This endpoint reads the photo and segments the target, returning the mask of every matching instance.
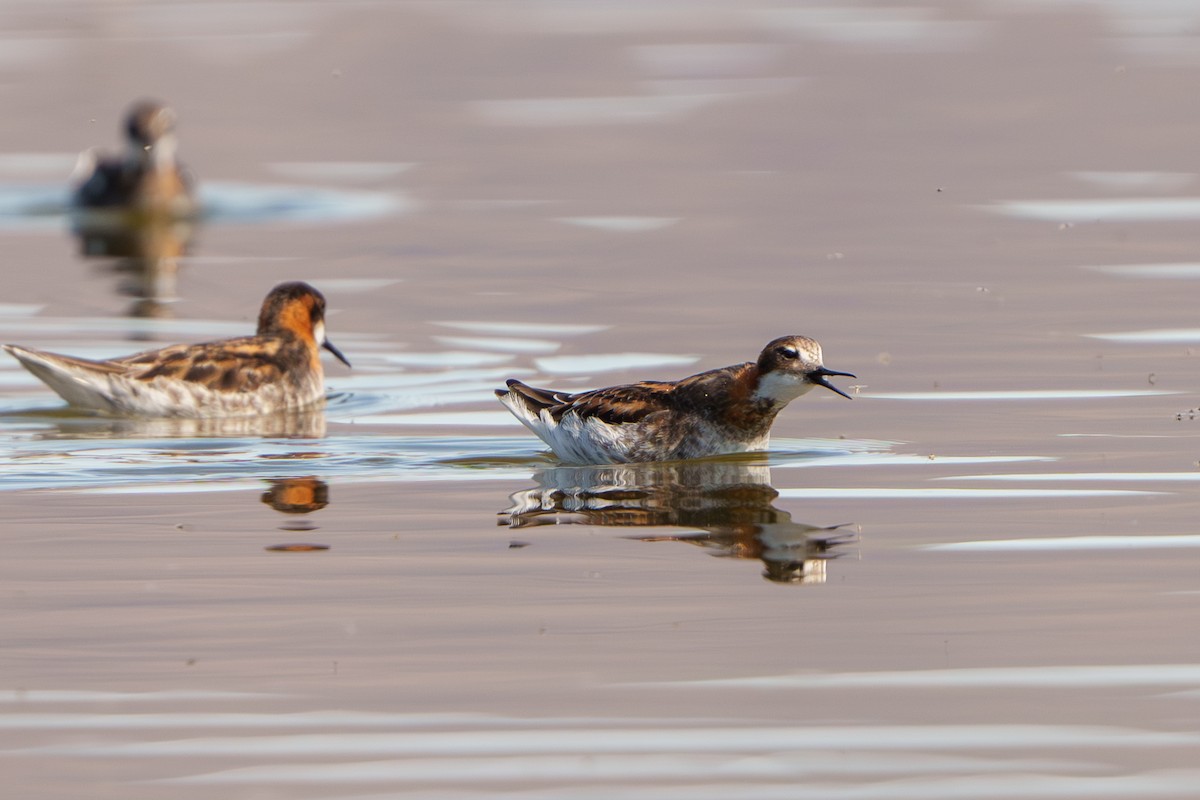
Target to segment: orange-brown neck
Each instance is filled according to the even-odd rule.
[[[755,396],[760,379],[759,369],[755,363],[746,363],[699,374],[680,382],[677,403],[681,410],[701,415],[721,424],[741,431],[756,432],[769,428],[778,410],[772,403]]]
[[[778,406],[758,395],[763,376],[758,366],[752,363],[745,363],[734,370],[727,402],[722,410],[722,417],[726,424],[743,431],[752,432],[769,430],[774,418],[782,406]]]
[[[258,322],[258,334],[263,335],[293,335],[302,339],[312,339],[313,333],[315,310],[314,306],[315,300],[311,295],[276,291],[271,294],[264,303]]]
[[[278,328],[285,330],[302,339],[311,339],[313,335],[313,328],[311,303],[304,300],[295,300],[284,306],[277,318],[276,324]]]
[[[289,282],[275,287],[265,300],[259,317],[258,332],[259,336],[276,336],[299,344],[305,348],[309,356],[311,369],[321,375],[319,351],[323,341],[323,324],[324,298],[315,290],[303,282]]]

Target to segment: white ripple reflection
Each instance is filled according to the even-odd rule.
[[[678,223],[681,217],[617,216],[590,216],[588,217],[570,217],[556,218],[556,221],[580,227],[611,232],[644,232],[662,229]]]
[[[849,44],[900,52],[958,51],[978,42],[990,27],[986,22],[946,19],[935,9],[915,6],[895,8],[838,6],[829,3],[810,6],[755,9],[752,14],[768,30],[840,44]]]
[[[728,800],[735,797],[739,800],[964,800],[1011,800],[1015,798],[1054,798],[1058,800],[1097,800],[1101,798],[1191,798],[1200,779],[1200,771],[1189,769],[1163,769],[1110,777],[1063,776],[1034,774],[1014,775],[985,771],[966,777],[911,778],[900,781],[885,779],[873,782],[826,782],[789,780],[780,784],[712,781],[703,786],[691,785],[674,787],[657,783],[646,787],[611,783],[598,787],[572,786],[570,800]],[[438,800],[495,800],[498,795],[493,787],[437,794]],[[563,792],[561,785],[548,789],[522,788],[521,800],[561,800]],[[386,795],[354,795],[354,800],[397,800],[395,793]]]
[[[130,757],[174,757],[194,754],[263,756],[308,755],[427,757],[471,756],[478,757],[578,754],[588,755],[611,754],[774,752],[789,750],[848,751],[940,749],[1071,747],[1148,748],[1200,746],[1200,732],[1163,732],[1112,726],[1014,724],[952,724],[948,725],[869,725],[755,726],[631,727],[575,729],[558,727],[513,729],[400,732],[231,736],[107,744],[48,745],[44,750]],[[137,727],[135,715],[124,715]]]
[[[1004,201],[985,208],[994,212],[1017,218],[1061,223],[1185,221],[1200,219],[1200,198],[1185,197],[1179,198],[1076,199],[1045,201]]]
[[[512,427],[520,424],[508,411],[433,412],[406,414],[378,414],[370,416],[370,422],[374,424],[404,426],[467,427]],[[535,446],[534,441],[530,439],[530,444]]]
[[[789,459],[785,456],[772,458],[772,466],[780,469],[794,467],[869,466],[934,466],[957,465],[996,464],[1057,461],[1055,457],[1041,456],[942,456],[932,457],[925,455],[898,454],[887,452],[857,453],[852,452],[838,454],[828,457]]]
[[[284,697],[284,694],[206,690],[167,690],[132,692],[115,692],[87,690],[0,690],[0,702],[23,704],[98,703],[117,703],[126,702],[149,703],[197,700],[253,700]],[[4,727],[6,717],[0,717],[0,727]]]
[[[688,366],[700,360],[699,356],[685,356],[656,353],[635,353],[594,354],[536,358],[533,364],[544,373],[570,375],[658,367]]]
[[[1200,535],[1155,535],[1134,534],[1126,536],[1083,536],[1048,538],[968,541],[930,545],[921,548],[928,550],[958,552],[1018,552],[1132,550],[1192,548],[1200,547]]]
[[[598,332],[608,329],[609,325],[492,321],[488,322],[468,321],[439,321],[432,324],[477,333],[524,336],[575,336]]]
[[[1153,343],[1158,344],[1191,343],[1200,342],[1200,329],[1194,328],[1176,328],[1172,329],[1152,329],[1137,331],[1089,334],[1085,334],[1086,337],[1103,340],[1130,343]]]
[[[938,478],[944,480],[1036,482],[1087,481],[1107,482],[1111,481],[1132,482],[1191,482],[1200,481],[1200,472],[1104,472],[1078,473],[1067,472],[1063,473],[1011,473],[966,475]]]
[[[1146,496],[1167,494],[1163,492],[1135,490],[1021,489],[906,488],[786,488],[778,490],[781,497],[803,499],[875,499],[956,500],[1031,499],[1064,499],[1097,497]]]
[[[527,354],[537,354],[552,353],[561,348],[561,342],[543,339],[489,337],[483,338],[448,336],[436,336],[436,340],[453,347],[487,351],[496,351],[508,353]]]
[[[1160,279],[1191,279],[1200,278],[1200,263],[1194,262],[1182,262],[1180,263],[1161,263],[1149,264],[1085,266],[1084,269],[1128,277]]]
[[[672,781],[707,782],[761,780],[798,780],[821,776],[844,778],[871,775],[917,775],[930,772],[975,774],[985,772],[1098,771],[1100,766],[1086,762],[1040,759],[1017,760],[920,755],[841,754],[831,759],[828,750],[809,753],[774,753],[749,757],[740,753],[724,755],[647,754],[478,757],[401,760],[322,764],[284,764],[247,767],[166,780],[170,783],[199,784],[321,783],[475,784],[492,782],[617,781]],[[731,796],[744,797],[741,787]],[[578,797],[573,786],[568,796]]]
[[[62,730],[112,730],[145,731],[266,728],[278,730],[322,730],[335,727],[350,728],[392,728],[403,729],[448,726],[495,727],[514,724],[506,718],[468,712],[394,713],[336,710],[321,711],[271,712],[154,712],[132,713],[7,713],[0,716],[0,730],[39,731]],[[173,691],[144,693],[151,699],[257,699],[286,696],[272,694]],[[122,702],[139,697],[135,693],[73,692],[36,692],[30,694],[49,695],[47,702],[113,700]],[[50,745],[57,751],[66,752],[73,745]]]
[[[874,399],[936,401],[1036,400],[1063,399],[1068,400],[1117,398],[1181,394],[1176,391],[1150,390],[1143,389],[1111,390],[1008,390],[986,391],[953,391],[869,393],[861,396]],[[1196,334],[1200,338],[1200,330]]]
[[[515,354],[491,353],[483,353],[475,351],[441,351],[437,352],[408,352],[389,354],[382,357],[384,363],[417,367],[461,367],[488,366],[511,362],[515,358]]]
[[[1020,688],[1075,689],[1110,688],[1138,686],[1156,688],[1200,685],[1200,664],[1131,664],[1127,665],[1078,665],[882,671],[831,673],[799,673],[738,678],[639,684],[646,687],[681,688],[729,687],[763,689],[896,688]],[[935,545],[927,549],[937,549],[943,546]]]
[[[25,318],[32,317],[40,312],[44,307],[44,305],[38,304],[10,303],[0,303],[0,317],[20,317]]]
[[[206,221],[228,223],[310,223],[358,221],[411,213],[418,208],[417,202],[405,194],[395,191],[338,190],[320,187],[260,184],[226,181],[207,181],[201,184],[198,194]]]

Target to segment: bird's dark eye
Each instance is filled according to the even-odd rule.
[[[783,357],[789,359],[796,359],[799,355],[798,351],[794,348],[789,346],[785,346],[780,348],[778,352]]]

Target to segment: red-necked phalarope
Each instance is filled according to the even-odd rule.
[[[642,382],[573,394],[533,388],[513,379],[507,382],[508,390],[496,390],[497,397],[522,423],[547,444],[561,460],[571,463],[614,463],[684,459],[766,449],[773,420],[790,401],[821,385],[847,398],[851,397],[827,381],[828,376],[857,376],[824,368],[819,342],[804,336],[785,336],[770,342],[755,361],[704,372],[676,382]]]
[[[88,209],[117,209],[168,214],[174,216],[188,216],[196,212],[191,176],[176,160],[175,115],[170,108],[153,101],[142,101],[130,108],[126,122],[127,149],[121,156],[98,157],[91,149],[81,155],[75,171],[78,182],[75,197],[78,206]]]
[[[73,407],[109,415],[155,417],[208,418],[265,415],[300,409],[324,400],[324,374],[319,355],[322,346],[348,366],[347,358],[325,337],[325,299],[316,289],[301,281],[277,285],[263,301],[256,335],[194,345],[182,344],[111,360],[94,361],[3,344],[4,348]]]

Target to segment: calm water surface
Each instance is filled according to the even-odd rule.
[[[0,753],[7,785],[21,797],[164,798],[871,798],[1195,798],[1200,781],[1200,541],[1194,523],[1200,483],[1195,140],[1198,12],[1185,5],[1086,2],[875,6],[714,3],[235,4],[13,4],[0,65],[8,91],[0,158],[0,339],[94,358],[250,332],[264,293],[281,279],[310,280],[328,295],[330,336],[355,365],[327,364],[327,409],[279,419],[202,423],[77,417],[14,361],[0,362],[0,592]],[[766,341],[789,332],[820,338],[829,367],[858,374],[854,400],[810,394],[781,415],[769,453],[680,464],[561,468],[491,397],[507,376],[566,389],[685,374],[752,358]],[[128,233],[66,214],[67,178],[81,148],[114,146],[124,106],[149,94],[177,108],[182,155],[200,179],[207,214],[196,223]]]

